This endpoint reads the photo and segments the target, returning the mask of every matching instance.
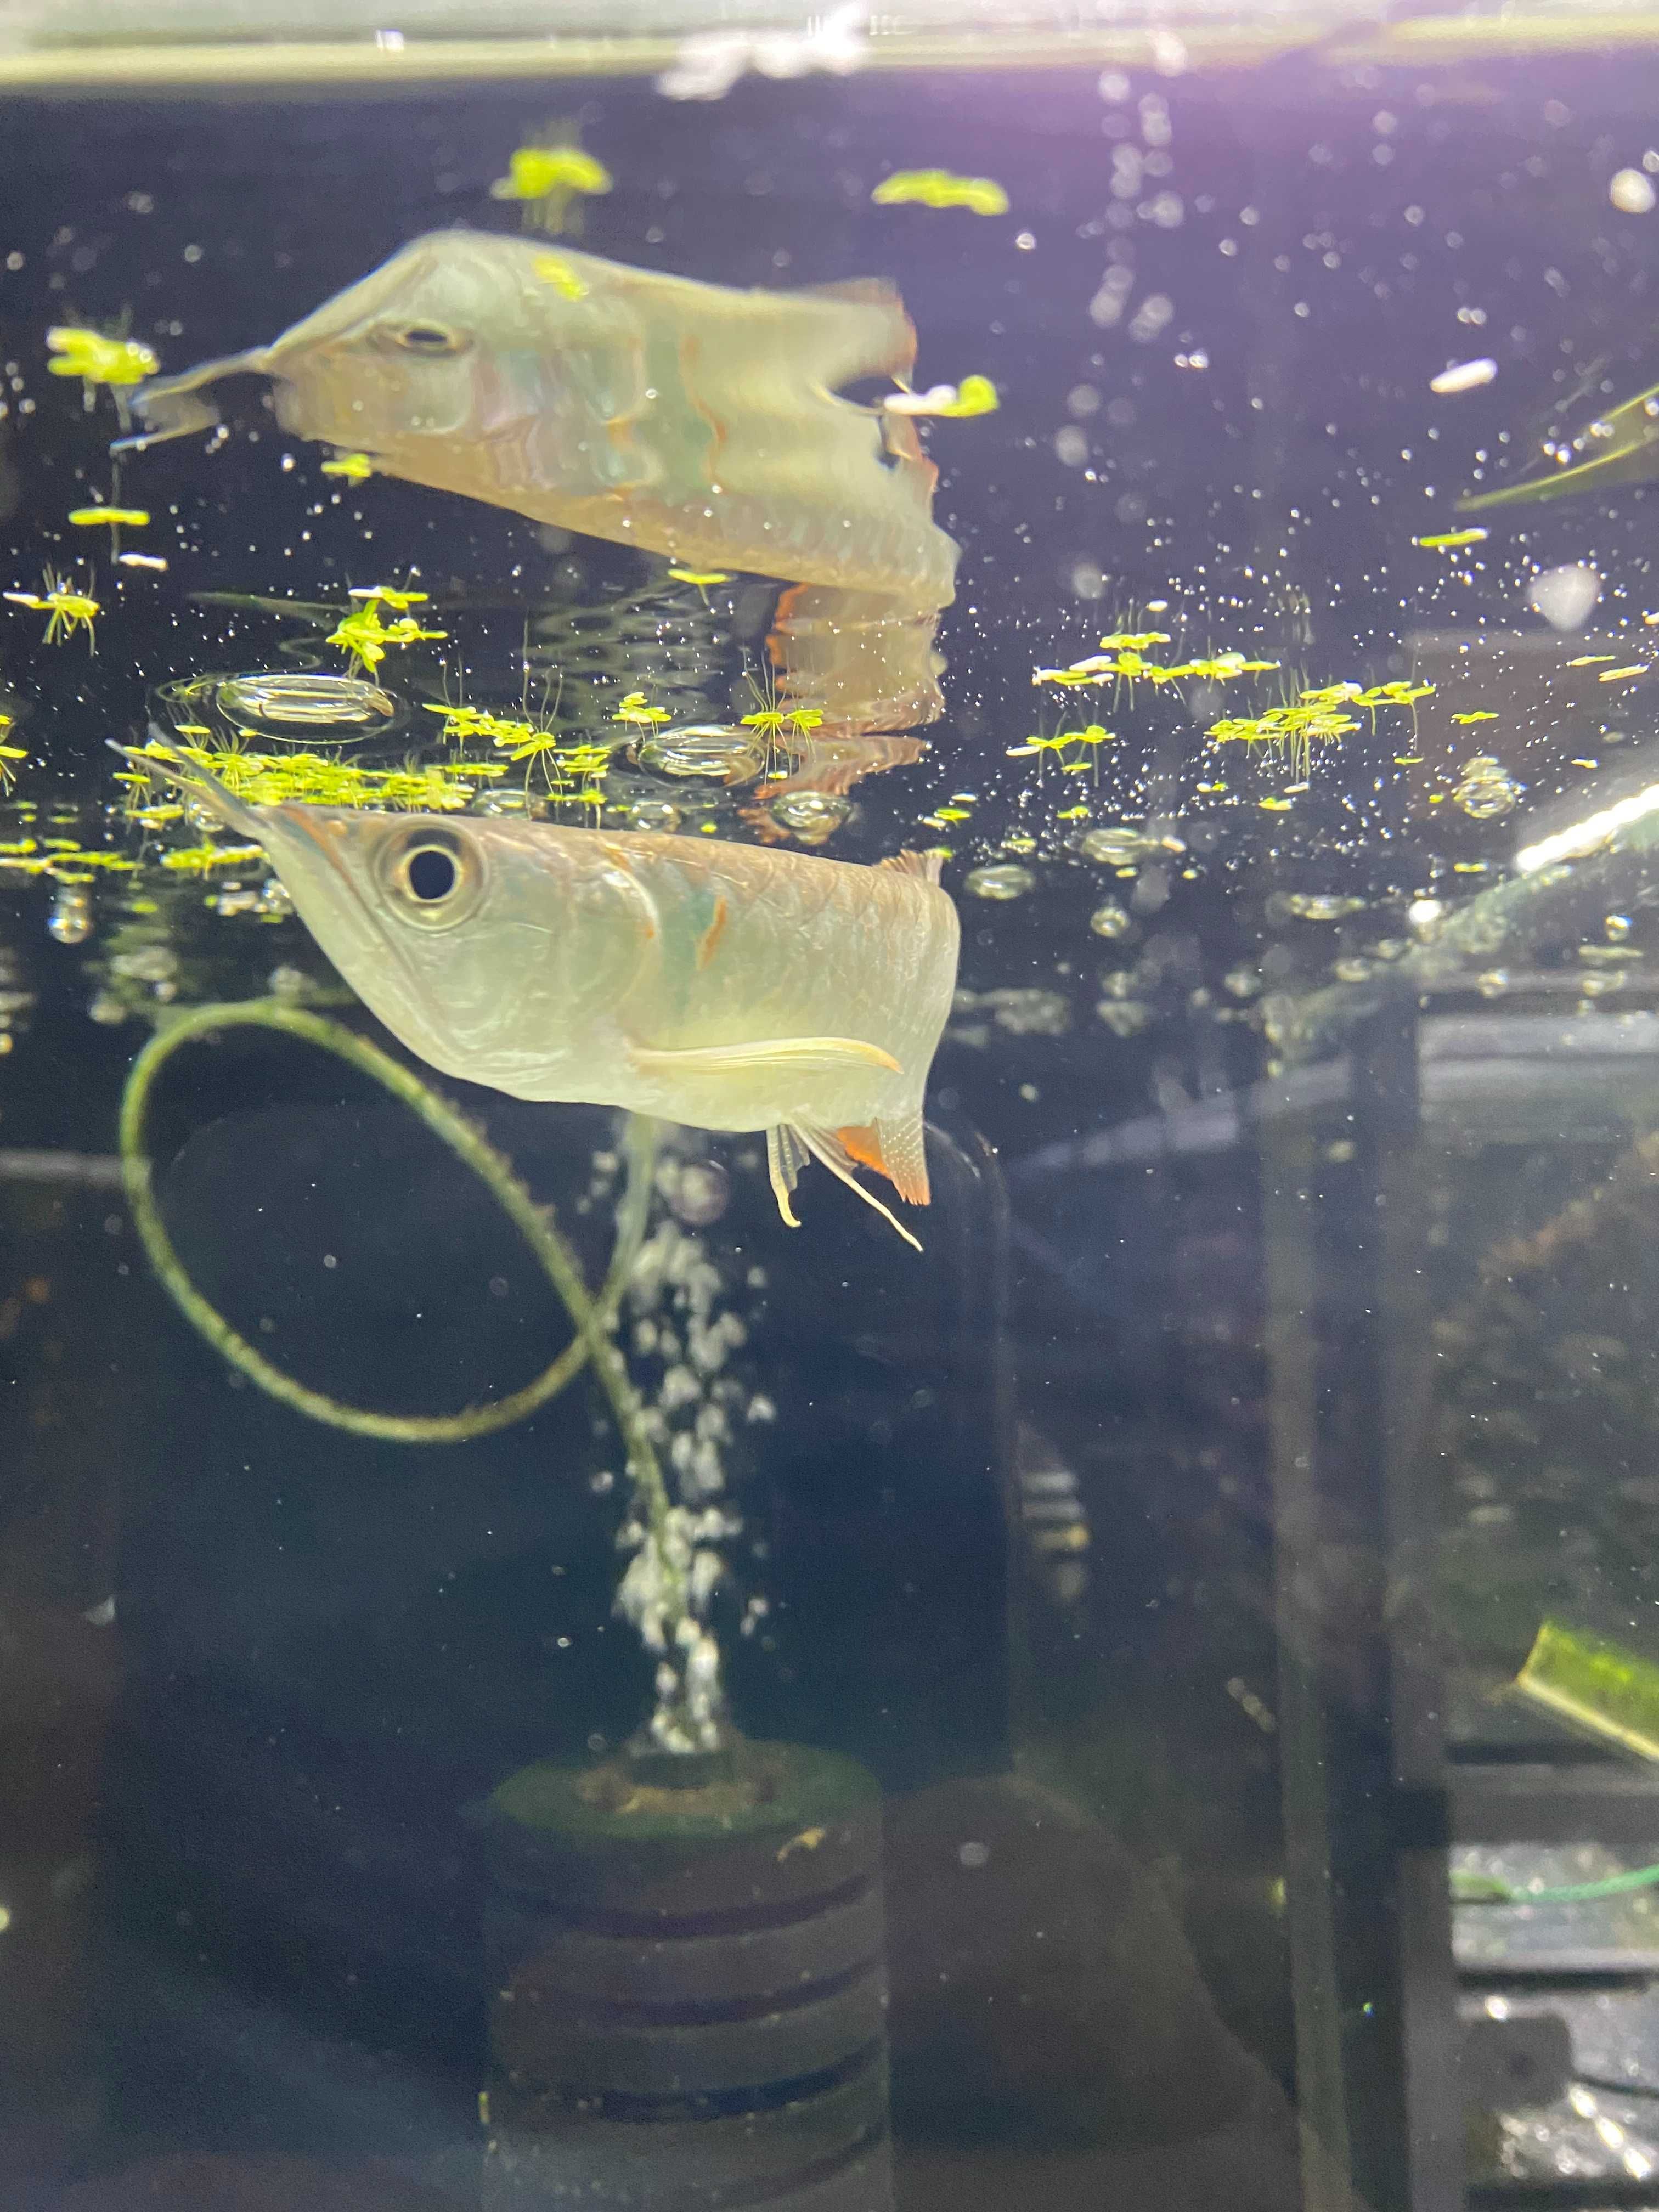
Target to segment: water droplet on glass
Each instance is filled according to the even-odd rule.
[[[670,835],[680,830],[683,819],[682,810],[669,801],[644,800],[629,806],[626,818],[629,828],[637,831]]]
[[[994,902],[1008,902],[1022,897],[1034,889],[1036,879],[1032,871],[1017,863],[1004,863],[979,866],[970,871],[964,880],[964,888],[971,896]]]
[[[773,820],[803,843],[816,846],[827,841],[849,817],[852,802],[836,794],[803,790],[782,793],[772,802],[769,811]]]
[[[738,726],[717,725],[687,726],[653,732],[640,741],[635,756],[641,766],[654,773],[673,777],[709,777],[733,785],[752,781],[764,770],[768,757],[768,743],[761,733]]]
[[[1096,908],[1090,917],[1090,926],[1094,933],[1109,940],[1116,940],[1127,935],[1133,926],[1130,916],[1121,905],[1109,899]]]
[[[58,890],[46,922],[48,933],[57,942],[69,946],[83,944],[93,934],[94,922],[89,898],[84,887],[65,884]]]

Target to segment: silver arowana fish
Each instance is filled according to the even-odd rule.
[[[367,453],[380,472],[501,507],[545,523],[647,549],[696,568],[741,568],[792,581],[773,643],[784,701],[817,708],[831,732],[902,731],[942,711],[932,648],[939,611],[952,599],[957,546],[931,519],[936,471],[907,417],[842,398],[838,388],[860,378],[909,370],[916,337],[896,294],[876,281],[793,292],[734,289],[628,266],[531,240],[459,229],[422,236],[267,345],[143,384],[131,395],[140,446],[218,422],[205,388],[238,373],[271,378],[277,421],[293,435]]]
[[[939,857],[906,854],[867,867],[785,851],[664,835],[569,828],[536,822],[331,809],[301,803],[246,805],[197,763],[151,748],[127,758],[179,786],[240,836],[262,845],[310,932],[343,978],[403,1045],[441,1072],[526,1099],[608,1104],[712,1130],[766,1132],[770,1181],[787,1224],[799,1167],[816,1157],[914,1243],[917,1242],[854,1175],[860,1163],[886,1176],[906,1201],[928,1202],[921,1109],[926,1080],[954,994],[959,933],[955,905],[938,884]]]

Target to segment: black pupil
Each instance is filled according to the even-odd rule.
[[[408,860],[406,872],[410,890],[422,902],[437,902],[447,897],[453,890],[459,875],[454,858],[441,849],[428,848],[416,850]]]
[[[437,351],[447,349],[452,342],[448,332],[436,326],[416,325],[409,327],[402,333],[404,344],[417,349]]]

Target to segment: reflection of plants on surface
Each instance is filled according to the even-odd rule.
[[[622,1302],[648,1250],[644,1240],[657,1154],[657,1126],[643,1117],[629,1118],[627,1188],[618,1206],[616,1248],[598,1294],[589,1291],[576,1257],[551,1217],[477,1128],[419,1077],[342,1024],[278,1000],[257,1000],[170,1013],[133,1063],[121,1104],[118,1146],[133,1221],[157,1275],[186,1319],[226,1361],[272,1398],[308,1418],[363,1437],[405,1444],[459,1443],[510,1427],[555,1397],[586,1364],[592,1368],[622,1439],[631,1504],[620,1540],[634,1553],[616,1601],[659,1659],[650,1737],[659,1747],[680,1753],[715,1747],[724,1728],[719,1649],[703,1621],[724,1566],[710,1541],[733,1525],[714,1501],[716,1485],[704,1461],[701,1479],[689,1455],[696,1506],[674,1504],[652,1437],[666,1425],[643,1404],[614,1337]],[[180,1048],[238,1026],[283,1034],[334,1054],[399,1100],[485,1185],[524,1239],[571,1320],[573,1340],[537,1377],[507,1396],[439,1416],[401,1414],[349,1405],[300,1382],[266,1358],[198,1289],[173,1245],[156,1198],[146,1133],[151,1097],[162,1068]]]

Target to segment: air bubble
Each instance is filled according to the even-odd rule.
[[[977,867],[968,872],[963,887],[973,896],[993,902],[1010,902],[1026,896],[1035,886],[1036,878],[1032,871],[1017,863],[1000,863]]]
[[[675,778],[708,777],[732,785],[755,781],[767,765],[769,745],[761,733],[737,726],[718,725],[685,726],[653,733],[641,740],[635,755],[640,765],[652,772]]]

